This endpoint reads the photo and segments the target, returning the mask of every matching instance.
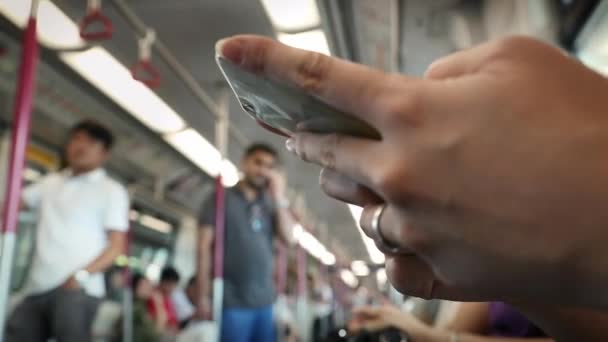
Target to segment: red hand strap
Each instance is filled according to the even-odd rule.
[[[80,37],[85,40],[90,41],[96,41],[107,40],[111,38],[113,33],[113,25],[111,21],[107,16],[103,15],[99,9],[91,10],[85,17],[83,17],[79,24],[80,33]],[[101,24],[102,28],[99,30],[91,30],[92,26],[96,24]]]
[[[133,78],[138,81],[142,82],[150,88],[154,89],[159,87],[161,78],[159,73],[155,67],[151,64],[149,60],[144,60],[142,59],[133,65],[130,70]]]

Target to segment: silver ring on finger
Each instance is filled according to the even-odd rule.
[[[373,213],[372,217],[371,226],[374,241],[376,245],[380,251],[386,254],[398,255],[407,254],[411,254],[411,252],[407,249],[399,246],[394,243],[387,240],[381,232],[380,225],[380,221],[383,214],[387,206],[385,203],[381,205],[377,206]]]

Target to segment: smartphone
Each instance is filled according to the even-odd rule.
[[[221,71],[237,98],[243,110],[256,120],[261,126],[272,132],[289,138],[298,129],[314,133],[326,134],[337,133],[379,140],[381,136],[378,131],[363,121],[333,108],[309,94],[299,89],[254,74],[238,67],[231,62],[220,56],[216,56],[216,61]]]

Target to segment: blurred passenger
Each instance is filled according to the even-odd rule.
[[[195,308],[192,301],[188,296],[187,292],[189,287],[194,287],[189,284],[192,280],[191,278],[188,284],[185,289],[180,288],[176,288],[171,295],[171,300],[173,304],[179,325],[180,329],[185,328],[192,319],[195,312]]]
[[[45,342],[53,336],[58,342],[90,342],[92,325],[101,298],[106,294],[103,273],[124,250],[128,225],[129,198],[126,189],[108,176],[102,167],[109,157],[113,141],[113,135],[107,128],[93,121],[82,121],[70,130],[64,151],[67,168],[60,172],[50,174],[23,190],[22,205],[38,212],[36,244],[34,255],[25,289],[27,296],[17,307],[7,323],[6,340],[10,342]]]
[[[285,177],[276,171],[278,162],[277,153],[272,147],[264,144],[254,144],[245,151],[241,166],[244,177],[236,186],[226,190],[225,207],[225,226],[226,224],[224,263],[224,310],[222,316],[221,340],[230,342],[275,341],[272,306],[274,301],[273,278],[273,240],[276,234],[286,242],[291,242],[292,238],[291,228],[293,224],[285,194]],[[198,317],[210,318],[210,276],[211,255],[215,218],[215,195],[210,195],[201,212],[198,245],[198,293],[197,297]]]
[[[195,275],[190,278],[186,286],[185,292],[188,299],[192,305],[196,305],[197,301],[197,276]]]
[[[327,336],[328,336],[329,332],[335,330],[335,323],[333,317],[333,291],[327,282],[319,274],[313,273],[309,273],[309,282],[311,290],[311,310],[314,316],[312,329],[313,341],[320,341]]]
[[[131,284],[134,298],[132,315],[133,323],[133,342],[157,342],[162,340],[162,336],[161,332],[165,330],[166,320],[163,316],[165,312],[157,315],[155,319],[147,309],[149,301],[156,297],[158,302],[160,300],[159,295],[155,293],[154,287],[146,277],[140,274],[135,274],[132,279]]]
[[[471,341],[478,342],[507,341],[511,342],[522,341],[544,341],[549,342],[554,340],[549,338],[536,326],[521,314],[511,307],[501,302],[490,302],[488,303],[462,303],[452,322],[443,329],[433,327],[423,322],[411,314],[400,310],[392,305],[387,305],[379,307],[363,307],[355,310],[354,317],[349,326],[350,333],[356,333],[363,330],[372,331],[377,331],[392,327],[398,329],[411,339],[415,341],[427,341],[431,342],[452,341],[466,342]]]
[[[179,274],[175,268],[169,266],[164,268],[161,273],[160,280],[158,287],[159,300],[155,297],[153,297],[148,300],[148,309],[154,318],[158,319],[159,315],[164,315],[166,319],[165,328],[173,332],[177,332],[179,329],[179,323],[173,302],[171,298],[173,293],[178,285],[180,277]]]

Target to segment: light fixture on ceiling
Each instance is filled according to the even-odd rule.
[[[370,270],[368,266],[365,261],[360,260],[356,260],[351,263],[351,269],[354,274],[358,277],[365,277],[369,275],[370,274]]]
[[[361,228],[359,224],[363,208],[353,205],[348,206],[357,226],[363,242],[367,250],[369,255],[372,262],[376,264],[383,264],[385,261],[385,255],[378,249],[373,240],[366,235]]]
[[[293,236],[299,245],[311,255],[326,265],[331,265],[335,264],[336,260],[335,256],[330,252],[327,249],[319,240],[310,233],[303,228],[301,224],[296,224],[293,228]]]
[[[229,160],[223,160],[218,150],[194,129],[189,128],[182,131],[166,135],[165,140],[177,150],[212,177],[216,177],[221,172],[224,185],[229,186],[235,185],[239,179],[238,170]]]
[[[320,18],[318,9],[315,0],[291,0],[287,1],[283,0],[260,0],[274,27],[279,31],[300,31],[320,26]]]
[[[107,51],[100,47],[95,47],[83,52],[70,52],[60,54],[60,58],[67,64],[141,122],[156,132],[164,134],[181,130],[185,127],[185,123],[178,114],[149,88],[140,82],[134,80],[130,72]]]
[[[37,33],[40,43],[46,47],[64,49],[79,47],[85,44],[80,37],[78,26],[63,12],[51,1],[40,1],[37,15],[38,27]],[[24,28],[29,18],[31,5],[32,0],[5,0],[0,2],[0,12],[19,27]]]
[[[278,39],[283,43],[290,46],[301,49],[318,52],[326,55],[330,55],[330,53],[326,37],[324,33],[321,29],[317,29],[309,31],[292,34],[284,33],[278,33]]]
[[[335,264],[336,263],[336,259],[334,254],[328,251],[326,251],[323,255],[320,260],[324,265],[330,266]]]
[[[348,286],[352,288],[356,288],[358,286],[359,282],[356,276],[350,270],[346,269],[342,269],[340,272],[340,277],[343,282]]]

